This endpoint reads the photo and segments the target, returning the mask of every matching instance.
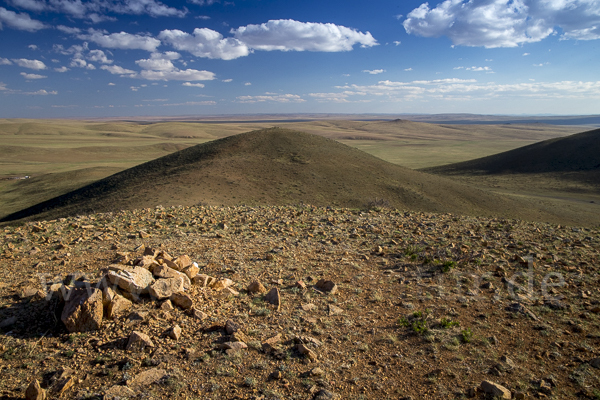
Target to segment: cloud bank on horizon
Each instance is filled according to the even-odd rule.
[[[600,82],[594,68],[600,57],[592,44],[600,38],[600,0],[445,0],[434,4],[418,1],[387,0],[367,10],[334,0],[326,5],[307,0],[303,8],[272,0],[259,4],[248,2],[233,3],[214,0],[189,0],[185,6],[175,6],[155,0],[7,0],[0,10],[0,100],[3,104],[0,117],[28,116],[119,115],[176,113],[172,106],[177,105],[180,114],[267,112],[427,112],[544,113],[600,113],[600,108],[589,100],[600,100]],[[144,97],[155,96],[165,102],[151,102]],[[343,6],[345,16],[336,16]],[[268,12],[279,3],[277,12]]]

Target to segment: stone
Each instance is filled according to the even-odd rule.
[[[162,303],[160,307],[161,310],[166,311],[170,311],[174,309],[174,308],[170,299],[168,299]]]
[[[181,255],[174,260],[173,261],[178,267],[177,269],[181,271],[190,266],[193,265],[193,264],[189,256],[185,255]]]
[[[255,294],[262,294],[267,292],[267,289],[258,281],[254,281],[249,285],[247,289],[248,293]]]
[[[240,325],[232,320],[227,320],[225,326],[225,330],[229,336],[241,329]]]
[[[132,306],[132,302],[124,297],[119,295],[115,295],[115,296],[110,303],[107,308],[106,313],[107,318],[111,319],[130,310]]]
[[[485,393],[493,396],[500,399],[511,399],[512,397],[511,391],[503,386],[493,382],[489,381],[483,381],[480,385],[480,389]]]
[[[281,303],[281,298],[280,293],[278,288],[273,288],[265,295],[264,299],[266,302],[276,306],[277,311],[281,310],[280,309]]]
[[[93,288],[88,289],[73,289],[68,300],[65,305],[60,318],[70,332],[85,332],[98,330],[101,326],[103,317],[102,293],[99,289]]]
[[[338,289],[337,285],[333,282],[328,280],[322,279],[315,284],[315,288],[319,290],[319,291],[326,292],[330,294],[334,294],[336,293]]]
[[[231,279],[225,278],[215,282],[211,285],[209,286],[213,289],[219,291],[224,289],[232,285],[233,283],[233,281]]]
[[[321,368],[315,367],[310,371],[310,375],[314,377],[319,377],[325,375],[325,373]]]
[[[75,377],[71,376],[67,378],[66,378],[58,383],[59,384],[55,387],[55,391],[58,397],[60,397],[63,395],[70,389],[75,385]]]
[[[323,389],[319,391],[314,395],[313,400],[332,400],[338,397],[332,392],[325,389]]]
[[[169,298],[174,293],[183,292],[184,288],[184,283],[182,278],[179,275],[178,277],[162,279],[158,279],[155,283],[150,286],[149,291],[150,296],[155,299],[162,300]]]
[[[142,372],[137,375],[129,382],[128,381],[128,386],[135,390],[135,389],[139,390],[144,387],[159,381],[168,376],[166,370],[157,368],[153,368]]]
[[[154,347],[154,343],[151,340],[149,336],[143,333],[138,331],[134,331],[130,336],[127,344],[126,349],[130,351],[143,351],[147,347]]]
[[[301,289],[303,289],[303,290],[307,288],[306,284],[301,280],[300,280],[296,282],[295,281],[294,287]]]
[[[301,304],[301,306],[302,310],[307,311],[312,311],[318,309],[318,308],[315,304],[311,303],[306,303],[308,304]]]
[[[279,380],[283,378],[283,375],[281,371],[278,370],[273,372],[269,375],[269,379],[274,380]]]
[[[165,265],[157,265],[153,268],[152,272],[155,278],[162,278],[166,279],[171,278],[181,278],[183,281],[184,290],[188,290],[191,286],[191,281],[189,277],[185,274]]]
[[[316,353],[305,345],[306,344],[301,343],[297,344],[296,349],[300,354],[308,358],[313,361],[316,361],[318,357]]]
[[[226,342],[221,345],[222,349],[229,350],[238,350],[247,349],[248,347],[245,342],[241,342],[237,341],[239,342]]]
[[[111,287],[107,286],[108,287],[104,287],[102,291],[103,305],[106,311],[113,298],[118,294]]]
[[[169,333],[169,337],[175,340],[179,340],[180,336],[181,338],[182,331],[181,327],[178,325],[176,325],[172,327]]]
[[[197,264],[195,263],[193,263],[193,264],[182,269],[182,272],[186,274],[190,280],[197,276],[199,272],[199,268]]]
[[[211,286],[215,281],[216,283],[216,278],[209,276],[205,274],[198,274],[200,275],[196,275],[193,279],[193,283],[202,287],[207,287]]]
[[[267,352],[267,353],[272,351],[273,350],[274,350],[276,345],[281,342],[282,338],[281,334],[277,334],[277,335],[267,339],[266,340],[262,342],[262,347],[263,351]]]
[[[188,294],[184,293],[173,293],[170,297],[171,302],[175,305],[179,307],[184,309],[188,309],[192,307],[193,303],[192,299],[191,298]]]
[[[40,385],[39,381],[36,379],[34,379],[27,388],[25,394],[25,399],[28,400],[45,400],[46,398],[46,392]]]
[[[111,265],[107,276],[108,280],[114,285],[116,285],[122,289],[134,295],[147,294],[149,286],[154,282],[154,279],[151,272],[144,268],[140,267],[135,267],[131,268],[118,265]]]
[[[343,313],[343,309],[334,305],[330,304],[328,306],[328,312],[329,316],[337,315]]]
[[[207,318],[208,316],[209,315],[205,313],[200,310],[196,309],[197,308],[192,308],[191,313],[194,317],[200,320],[203,320]]]
[[[103,399],[106,400],[122,400],[135,397],[136,393],[131,389],[125,386],[119,385],[114,385],[105,392]]]
[[[600,369],[600,358],[594,358],[588,363],[593,367],[599,369]]]

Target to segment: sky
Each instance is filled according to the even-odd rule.
[[[146,0],[0,0],[0,118],[53,118],[298,113],[355,113],[410,114],[463,113],[506,115],[571,115],[600,114],[600,0],[451,0],[426,2],[409,0],[301,0],[190,0],[172,1]]]

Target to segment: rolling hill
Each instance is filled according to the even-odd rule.
[[[1,221],[11,221],[24,218],[33,219],[45,219],[96,212],[163,206],[203,204],[213,205],[260,204],[276,205],[305,203],[317,205],[360,208],[377,199],[383,199],[391,206],[400,209],[421,211],[552,219],[552,216],[516,201],[441,177],[412,170],[389,163],[356,149],[323,137],[279,128],[273,128],[231,136],[185,149],[123,171],[76,190],[7,216]]]
[[[453,164],[423,169],[422,171],[447,175],[484,174],[530,174],[576,172],[588,172],[595,173],[600,171],[600,129],[597,129],[560,138],[547,140],[490,156]]]

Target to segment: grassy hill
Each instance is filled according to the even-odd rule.
[[[527,205],[440,177],[412,170],[389,163],[356,149],[323,137],[279,128],[272,128],[241,134],[194,146],[123,171],[79,189],[5,217],[3,221],[25,218],[54,218],[68,215],[162,206],[205,204],[215,205],[264,204],[277,205],[307,203],[318,205],[361,208],[376,200],[383,200],[393,208],[434,212],[450,212],[464,214],[495,215],[552,220],[552,216]]]
[[[566,137],[547,140],[490,156],[453,164],[423,169],[423,171],[445,174],[468,174],[547,173],[585,171],[600,171],[600,129],[589,131],[572,135]]]

